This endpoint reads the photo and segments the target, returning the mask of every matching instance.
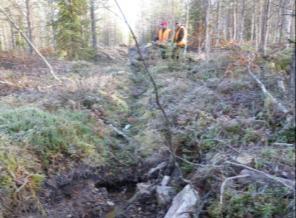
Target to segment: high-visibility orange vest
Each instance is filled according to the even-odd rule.
[[[177,31],[175,34],[174,41],[176,42],[179,37],[180,32],[183,28],[184,31],[184,35],[183,39],[179,42],[178,41],[177,46],[181,47],[185,47],[187,43],[187,32],[185,28],[186,27],[181,26]]]
[[[160,29],[158,35],[158,41],[162,43],[167,42],[169,38],[169,36],[171,32],[171,30],[167,28],[167,30],[166,28],[163,32],[163,29]]]

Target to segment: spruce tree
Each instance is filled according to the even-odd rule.
[[[58,7],[59,11],[58,14],[58,18],[55,24],[57,33],[57,42],[58,48],[61,54],[69,59],[85,59],[89,58],[89,54],[91,50],[89,47],[89,32],[88,34],[89,21],[87,18],[87,4],[86,0],[58,0]]]

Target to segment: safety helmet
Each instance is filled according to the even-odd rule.
[[[162,21],[161,24],[161,26],[166,27],[168,26],[168,22],[166,21]]]

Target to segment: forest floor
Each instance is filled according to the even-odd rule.
[[[247,69],[249,52],[240,48],[217,49],[212,52],[210,60],[205,61],[201,55],[190,53],[187,58],[179,61],[160,60],[158,51],[150,47],[142,49],[158,86],[161,102],[172,124],[173,143],[185,181],[174,171],[167,185],[174,193],[166,195],[169,199],[165,202],[161,199],[158,188],[166,173],[165,168],[170,155],[163,136],[164,123],[155,101],[152,87],[143,71],[135,50],[119,47],[101,52],[99,56],[100,62],[94,64],[82,61],[51,61],[63,84],[54,81],[37,58],[21,57],[5,54],[0,55],[0,209],[0,217],[72,217],[163,218],[170,207],[173,197],[189,182],[200,198],[191,214],[201,217],[294,217],[294,194],[289,188],[295,177],[295,140],[294,107],[295,91],[289,73],[292,51],[287,49],[275,52],[264,58],[257,56],[251,68],[267,89],[289,112],[282,112],[270,98],[266,97]],[[220,201],[222,184],[227,178],[245,175],[249,175],[243,179],[231,180],[225,186],[222,205]],[[192,217],[187,211],[183,217]],[[265,176],[253,170],[264,172]]]

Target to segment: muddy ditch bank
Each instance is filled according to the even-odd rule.
[[[63,217],[76,218],[143,218],[163,217],[168,206],[158,206],[155,190],[147,191],[142,191],[144,187],[152,186],[159,183],[163,177],[164,168],[158,167],[160,163],[165,163],[168,159],[166,153],[155,157],[150,157],[138,164],[129,167],[123,166],[101,167],[97,168],[83,165],[74,166],[72,171],[65,172],[49,178],[45,181],[39,194],[39,198],[43,209],[44,214],[40,216],[33,215],[31,211],[20,211],[23,218],[26,213],[30,217],[38,217],[61,218]],[[141,193],[139,196],[139,190]]]

